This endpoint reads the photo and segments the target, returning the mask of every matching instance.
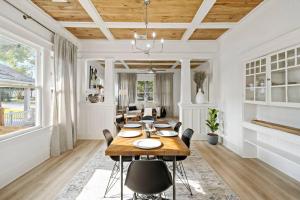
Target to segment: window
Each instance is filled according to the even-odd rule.
[[[137,101],[153,101],[153,81],[137,81]]]
[[[37,111],[39,107],[37,104],[39,92],[36,87],[37,57],[37,53],[36,49],[0,35],[0,136],[6,134],[31,127],[39,125],[37,122]]]

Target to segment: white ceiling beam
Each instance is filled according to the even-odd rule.
[[[120,63],[127,69],[129,69],[129,66],[126,64],[128,63],[126,63],[122,60],[120,60]]]
[[[137,66],[144,65],[148,65],[152,63],[150,62],[128,62],[127,60],[127,65]],[[155,65],[166,66],[174,65],[173,64],[175,63],[173,62],[161,62],[163,63],[157,62],[155,62],[151,64]],[[121,61],[120,62],[123,64]]]
[[[112,34],[106,26],[106,25],[102,18],[93,4],[90,0],[79,0],[79,1],[82,6],[86,11],[92,19],[96,25],[100,28],[101,32],[105,35],[108,40],[114,40],[114,36]]]
[[[198,10],[191,23],[189,27],[185,32],[182,37],[182,40],[186,41],[187,40],[188,40],[193,33],[196,28],[197,28],[198,24],[200,24],[203,20],[207,14],[211,9],[216,1],[217,0],[204,0]]]
[[[175,61],[177,62],[169,69],[174,69],[181,63],[179,61]]]
[[[221,23],[213,22],[211,23],[201,23],[195,28],[200,29],[230,29],[234,27],[237,23],[229,23],[231,22],[227,23],[228,22],[224,23]]]
[[[105,22],[107,28],[122,28],[126,29],[127,28],[145,28],[145,24],[141,22]],[[149,28],[160,29],[185,29],[189,28],[189,23],[149,23]],[[202,23],[198,24],[196,28],[199,29],[228,29],[232,28],[237,24],[235,23],[221,23],[214,22],[210,23]],[[70,27],[89,28],[98,28],[97,24],[93,22],[76,22],[60,21],[61,26],[66,27]]]
[[[106,22],[107,27],[112,28],[145,28],[145,23],[143,22]],[[169,29],[184,29],[188,27],[189,25],[189,23],[149,23],[148,26],[148,28]]]

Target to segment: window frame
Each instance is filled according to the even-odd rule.
[[[152,80],[137,80],[136,83],[136,101],[139,102],[143,103],[148,102],[154,102],[154,81]],[[145,90],[146,86],[146,82],[152,82],[152,92],[146,92]],[[144,82],[144,85],[143,92],[138,92],[138,82]],[[150,100],[145,100],[145,94],[148,94],[146,93],[152,94],[152,100],[148,101]],[[144,99],[142,100],[138,100],[138,94],[144,94],[143,97],[144,95]]]
[[[0,33],[3,37],[29,47],[35,50],[36,54],[36,76],[34,85],[32,88],[36,90],[36,103],[35,126],[26,128],[19,130],[7,133],[3,135],[0,135],[0,141],[5,140],[12,138],[29,133],[31,133],[42,128],[42,116],[43,104],[42,97],[43,92],[42,88],[43,82],[43,78],[44,64],[45,62],[43,58],[43,47],[40,46],[21,37],[9,32],[0,32]]]

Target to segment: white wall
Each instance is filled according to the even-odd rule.
[[[0,189],[14,180],[27,172],[44,161],[49,158],[50,150],[50,127],[38,130],[18,136],[13,138],[0,141],[0,156],[1,160],[0,165]]]
[[[219,103],[220,107],[225,113],[225,145],[241,155],[242,144],[242,128],[241,123],[243,119],[243,61],[263,55],[281,48],[300,43],[300,24],[299,22],[300,14],[299,10],[300,6],[300,1],[296,0],[270,0],[265,2],[253,12],[232,30],[225,34],[219,39],[220,45],[220,98]],[[266,108],[261,108],[263,112],[267,112],[263,116],[278,123],[287,123],[286,116],[293,115],[297,122],[293,121],[292,124],[299,123],[300,113],[290,109]],[[278,120],[274,119],[274,114],[282,113],[276,116]]]
[[[179,108],[178,104],[180,101],[180,91],[181,93],[180,89],[181,77],[180,70],[176,70],[178,71],[174,72],[173,79],[173,105],[174,103],[173,108],[174,116],[177,117],[179,116]]]

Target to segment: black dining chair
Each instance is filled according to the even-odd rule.
[[[182,161],[186,159],[188,157],[186,156],[176,156],[177,165],[176,169],[178,173],[177,174],[181,182],[183,183],[186,188],[190,193],[192,196],[192,191],[186,174]],[[183,133],[181,137],[182,141],[185,143],[188,148],[190,148],[191,139],[193,135],[194,132],[193,129],[187,128]],[[168,162],[173,162],[173,157],[165,156],[163,156],[162,159],[163,161]]]
[[[175,130],[178,134],[180,128],[182,124],[181,122],[177,122],[174,128],[174,132]]]
[[[154,121],[155,120],[153,116],[144,116],[143,115],[142,120],[150,120]]]
[[[119,179],[118,176],[120,169],[120,160],[119,156],[110,156],[110,157],[114,162],[115,160],[113,167],[108,183],[105,192],[104,197],[106,197],[106,196],[110,190],[111,190],[118,180]],[[103,134],[105,138],[107,145],[108,148],[113,141],[113,137],[110,131],[106,129],[104,129],[103,132]],[[132,157],[130,156],[123,156],[122,158],[123,162],[130,162],[134,159],[138,160],[139,158],[139,156]]]
[[[153,197],[153,195],[158,195],[157,199],[161,199],[161,194],[169,188],[172,184],[172,178],[171,174],[168,169],[168,168],[164,162],[160,160],[139,160],[137,161],[132,161],[129,166],[125,182],[125,185],[134,192],[133,199],[137,199],[137,196],[141,195],[145,195],[147,200],[149,196]]]
[[[116,126],[117,133],[119,133],[121,131],[122,127],[122,125],[116,122],[114,122],[115,128]]]

